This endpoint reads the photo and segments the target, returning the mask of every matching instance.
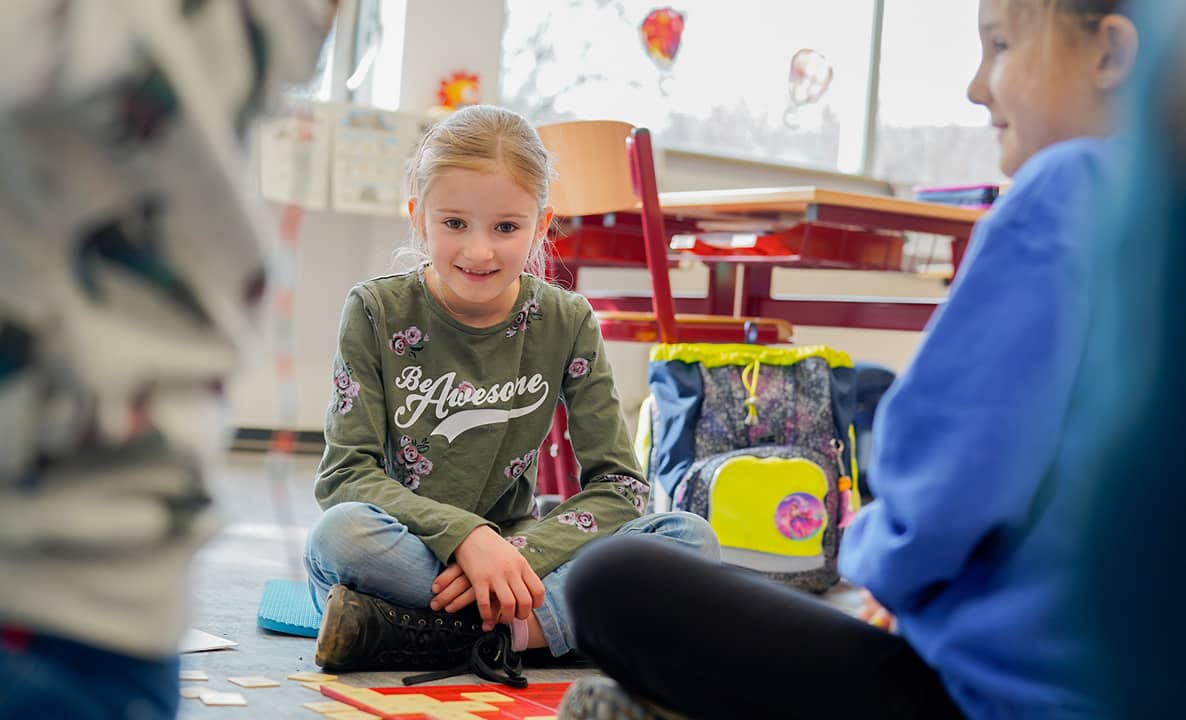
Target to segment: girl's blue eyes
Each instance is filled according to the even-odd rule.
[[[519,229],[519,225],[511,222],[502,222],[495,226],[496,232],[507,234],[515,232]],[[453,230],[463,229],[467,226],[465,222],[457,218],[448,218],[441,223],[446,227]]]

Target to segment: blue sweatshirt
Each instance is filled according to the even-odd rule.
[[[1089,209],[1088,197],[1104,171],[1111,140],[1079,139],[1049,147],[1026,162],[1012,188],[976,226],[965,264],[911,364],[882,401],[875,424],[875,456],[871,473],[879,499],[860,513],[844,535],[839,569],[850,581],[868,588],[898,619],[901,634],[940,676],[952,697],[971,718],[1080,718],[1096,714],[1080,669],[1091,648],[1077,624],[1071,561],[1085,531],[1071,486],[1053,480],[1062,429],[1085,340],[1092,294],[1082,222]]]

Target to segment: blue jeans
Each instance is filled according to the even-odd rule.
[[[402,523],[375,505],[349,501],[329,508],[312,528],[307,540],[304,560],[315,605],[321,610],[331,585],[342,583],[360,592],[380,597],[402,607],[427,608],[433,596],[431,584],[444,568],[434,553]],[[626,523],[615,535],[651,535],[668,538],[674,543],[696,551],[712,561],[719,561],[719,544],[711,528],[703,518],[690,513],[674,512],[647,515]],[[545,603],[534,611],[553,655],[559,656],[577,647],[564,594],[565,582],[571,563],[565,563],[542,578],[545,589]]]
[[[179,662],[176,656],[155,660],[146,660],[125,656],[67,639],[26,633],[10,628],[0,629],[0,718],[68,718],[80,720],[172,720],[176,715],[179,702]]]

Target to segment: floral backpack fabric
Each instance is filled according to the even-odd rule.
[[[655,346],[650,357],[650,446],[647,468],[652,487],[671,498],[672,508],[696,513],[709,520],[721,541],[724,561],[762,572],[778,581],[812,592],[823,592],[838,580],[836,558],[843,531],[859,507],[852,425],[855,403],[854,372],[848,354],[823,346],[779,348],[752,345],[676,344]]]

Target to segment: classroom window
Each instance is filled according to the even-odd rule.
[[[400,106],[401,79],[407,6],[405,0],[361,0],[358,4],[358,23],[353,66],[346,80],[346,89],[356,102],[394,110]]]
[[[968,101],[965,92],[979,62],[980,46],[977,25],[978,0],[891,0],[884,5],[877,132],[872,171],[875,176],[903,185],[950,185],[1000,181],[1002,177],[997,166],[999,156],[995,132],[989,127],[987,110]]]
[[[668,69],[653,61],[643,47],[639,29],[649,12],[664,5],[650,0],[559,0],[545,4],[532,0],[507,0],[501,83],[502,102],[538,123],[570,119],[617,119],[648,127],[663,146],[849,172],[861,172],[864,148],[874,0],[785,1],[745,0],[673,0],[672,5],[683,14],[684,27],[679,47]],[[791,61],[797,50],[814,49],[810,70],[818,77],[821,57],[831,69],[831,82],[817,101],[797,104],[791,99]]]
[[[337,34],[337,24],[336,19],[325,40],[319,53],[315,69],[308,82],[294,86],[288,89],[288,94],[297,97],[320,101],[329,101],[332,96],[333,68],[333,61],[335,45]]]

